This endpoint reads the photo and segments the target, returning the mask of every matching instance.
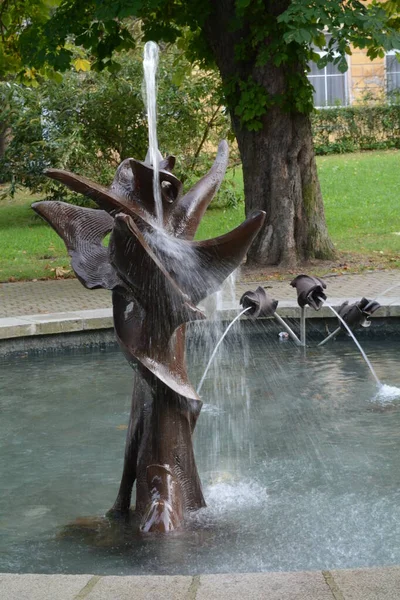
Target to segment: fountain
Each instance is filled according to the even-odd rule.
[[[219,288],[222,283],[241,263],[251,243],[263,224],[265,213],[259,210],[233,231],[221,237],[201,242],[192,241],[203,214],[222,181],[228,163],[228,147],[225,141],[220,143],[216,159],[209,172],[186,193],[182,195],[182,183],[171,173],[175,160],[172,156],[163,159],[157,146],[156,107],[156,75],[158,60],[158,46],[148,41],[143,52],[149,137],[149,150],[145,163],[129,158],[121,163],[109,188],[105,188],[85,178],[63,170],[49,169],[47,175],[94,200],[101,210],[71,206],[61,202],[38,202],[32,206],[55,230],[65,242],[77,277],[88,289],[103,288],[112,290],[113,314],[116,337],[128,362],[135,367],[134,390],[125,453],[125,460],[119,494],[108,516],[129,516],[132,488],[136,481],[136,513],[141,516],[140,530],[144,532],[175,530],[180,527],[186,514],[205,505],[192,449],[192,435],[203,404],[188,379],[185,361],[185,323],[206,318],[196,304]],[[108,249],[103,244],[104,237],[112,232]]]
[[[32,208],[51,225],[64,241],[70,254],[72,267],[81,283],[92,290],[100,287],[112,290],[113,312],[116,336],[126,358],[135,367],[134,390],[125,453],[125,461],[119,493],[109,515],[129,516],[132,489],[136,480],[136,511],[141,517],[140,529],[144,532],[173,530],[180,527],[186,514],[205,505],[192,449],[192,436],[201,408],[201,401],[188,379],[184,353],[186,322],[206,318],[196,305],[208,295],[217,290],[230,273],[240,265],[251,243],[264,222],[264,213],[259,210],[233,231],[218,238],[201,242],[192,241],[200,220],[220,183],[227,165],[228,149],[226,142],[221,142],[215,162],[208,173],[183,196],[181,182],[171,174],[170,168],[174,161],[172,157],[160,161],[159,178],[162,192],[168,189],[168,196],[162,194],[163,226],[158,223],[153,191],[153,165],[130,159],[123,160],[109,189],[105,188],[83,177],[61,170],[49,169],[47,175],[96,201],[102,210],[78,207],[55,201],[34,203]],[[102,244],[104,237],[112,232],[108,249]]]
[[[307,305],[317,311],[321,309],[324,303],[339,320],[339,326],[317,345],[322,346],[334,338],[343,330],[351,337],[361,354],[378,387],[378,393],[376,398],[382,401],[389,400],[400,397],[400,388],[381,383],[370,361],[352,330],[360,326],[367,329],[371,324],[371,316],[382,306],[375,300],[369,300],[364,297],[359,301],[351,304],[347,301],[343,302],[337,312],[327,301],[325,282],[318,277],[304,274],[300,274],[289,284],[297,290],[297,301],[300,308],[300,339],[289,326],[276,312],[278,302],[268,296],[264,289],[260,286],[254,291],[249,290],[242,295],[240,303],[244,309],[235,320],[247,311],[250,318],[273,317],[287,330],[286,336],[291,337],[296,344],[305,347],[306,343],[306,320],[305,309]],[[232,322],[217,344],[216,351],[234,322]],[[213,352],[199,387],[201,387],[215,352]]]
[[[104,506],[111,506],[117,456],[116,431],[123,428],[126,377],[118,355],[88,357],[76,383],[74,379],[82,358],[72,356],[64,374],[64,356],[58,359],[59,372],[43,358],[36,373],[35,366],[13,365],[9,392],[4,386],[5,405],[12,395],[12,409],[5,411],[2,432],[15,431],[23,443],[11,441],[11,459],[3,458],[12,498],[25,504],[7,512],[7,522],[21,524],[20,540],[0,548],[10,570],[26,569],[47,572],[132,574],[288,570],[390,564],[400,558],[396,543],[399,534],[398,501],[398,388],[390,387],[385,400],[371,401],[371,387],[359,365],[342,342],[307,352],[269,337],[267,345],[256,328],[282,326],[298,346],[306,346],[306,306],[319,311],[326,299],[326,284],[318,278],[303,274],[293,279],[301,312],[299,337],[277,312],[278,303],[261,288],[243,293],[236,323],[242,315],[256,322],[247,354],[238,335],[229,349],[230,372],[224,354],[212,384],[206,377],[211,364],[234,328],[232,321],[211,352],[205,370],[189,328],[200,333],[205,315],[197,304],[218,288],[240,263],[265,218],[259,211],[232,232],[213,240],[193,242],[199,222],[222,180],[228,161],[228,143],[221,141],[212,169],[184,195],[181,182],[173,175],[174,156],[162,157],[157,148],[155,105],[150,103],[149,119],[153,124],[149,152],[144,162],[129,158],[122,161],[109,188],[72,173],[51,168],[46,175],[93,199],[100,208],[95,210],[56,202],[36,202],[33,207],[65,241],[77,279],[86,287],[111,289],[115,334],[127,361],[134,369],[134,384],[121,481],[117,497],[106,518],[77,519],[72,526],[60,528],[81,514],[104,514]],[[345,324],[323,341],[322,345],[345,328],[361,325],[379,308],[376,302],[363,299],[356,305],[344,303],[338,312]],[[382,371],[386,360],[391,369],[381,377],[398,377],[397,362],[377,344],[367,349]],[[155,90],[155,48],[149,48],[151,89]],[[18,427],[20,407],[37,422]],[[192,438],[196,427],[195,451],[205,488],[204,496],[196,464]],[[26,397],[23,377],[39,386]],[[51,406],[53,415],[39,415],[42,405]],[[383,538],[388,542],[379,546],[379,558],[373,540]],[[99,434],[91,447],[87,429]],[[189,345],[189,378],[185,354],[186,337]],[[380,419],[384,434],[376,435],[376,419]],[[135,511],[131,510],[131,497],[136,482]],[[179,534],[163,536],[142,535],[174,531]],[[200,381],[196,392],[190,380]],[[210,404],[203,406],[200,391]],[[50,380],[43,391],[43,376]],[[108,248],[103,241],[111,233]]]

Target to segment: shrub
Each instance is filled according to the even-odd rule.
[[[21,183],[32,191],[43,193],[49,199],[58,198],[80,203],[84,200],[43,175],[45,168],[61,168],[86,176],[104,185],[110,184],[119,161],[132,156],[143,161],[147,150],[147,124],[142,95],[142,48],[118,56],[119,69],[115,72],[77,72],[72,70],[64,74],[62,83],[45,79],[38,87],[32,88],[15,84],[7,102],[13,109],[4,114],[10,133],[10,139],[4,156],[0,158],[0,180],[11,182],[10,193]],[[184,175],[195,166],[194,156],[217,147],[218,140],[226,136],[230,126],[229,120],[222,108],[217,71],[206,73],[192,68],[175,47],[171,46],[160,57],[158,85],[158,139],[162,154],[175,154],[179,157],[177,175]],[[180,73],[179,82],[176,78],[177,69]],[[0,126],[3,111],[0,106]]]
[[[317,154],[344,153],[365,150],[400,148],[400,104],[391,104],[387,105],[365,106],[356,106],[337,108],[331,108],[316,110],[312,116],[312,122],[315,150]]]

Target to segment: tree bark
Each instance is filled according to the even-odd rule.
[[[267,216],[263,228],[250,248],[247,259],[248,264],[293,266],[309,258],[327,259],[334,255],[334,247],[328,236],[320,187],[317,175],[310,120],[309,116],[295,111],[285,112],[278,106],[272,106],[262,118],[262,128],[257,131],[249,131],[242,126],[240,120],[231,106],[231,117],[241,156],[243,169],[246,215],[256,208],[264,210]],[[244,80],[252,78],[272,96],[285,93],[287,82],[285,66],[276,67],[272,62],[259,66],[253,61],[238,63],[235,59],[235,47],[247,34],[245,23],[240,30],[233,31],[230,25],[234,14],[234,0],[213,0],[213,10],[204,27],[204,32],[216,60],[223,81],[226,85],[237,74]],[[276,15],[285,10],[287,2],[265,2],[266,8]],[[291,65],[292,69],[302,69],[301,65]]]
[[[250,249],[247,261],[254,264],[294,266],[298,263],[310,258],[324,259],[333,256],[334,249],[327,232],[321,192],[317,174],[312,138],[310,118],[306,115],[282,113],[278,108],[272,108],[263,119],[263,129],[256,132],[243,131],[236,119],[233,120],[243,166],[244,186],[246,202],[246,214],[255,209],[265,210],[267,215],[264,227]]]

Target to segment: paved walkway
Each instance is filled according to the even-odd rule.
[[[245,598],[252,600],[400,600],[400,567],[389,568],[330,571],[276,573],[263,573],[187,576],[127,576],[123,577],[82,575],[27,575],[0,574],[0,597],[5,600],[198,600],[241,600]]]
[[[111,307],[111,293],[106,290],[87,290],[76,279],[62,280],[6,283],[0,284],[0,318],[88,310],[105,309]],[[360,298],[364,296],[372,299],[377,297],[389,288],[398,284],[398,288],[388,292],[385,296],[386,303],[400,299],[400,271],[395,269],[390,271],[376,271],[363,274],[351,274],[339,276],[329,276],[325,278],[328,298]],[[295,290],[290,286],[289,281],[250,282],[237,284],[236,289],[237,299],[245,290],[252,289],[260,284],[264,285],[273,297],[281,301],[296,300]]]

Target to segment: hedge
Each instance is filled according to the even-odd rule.
[[[323,154],[353,152],[361,150],[400,148],[400,103],[391,105],[357,106],[320,109],[313,112],[312,119],[313,135],[316,154]]]

